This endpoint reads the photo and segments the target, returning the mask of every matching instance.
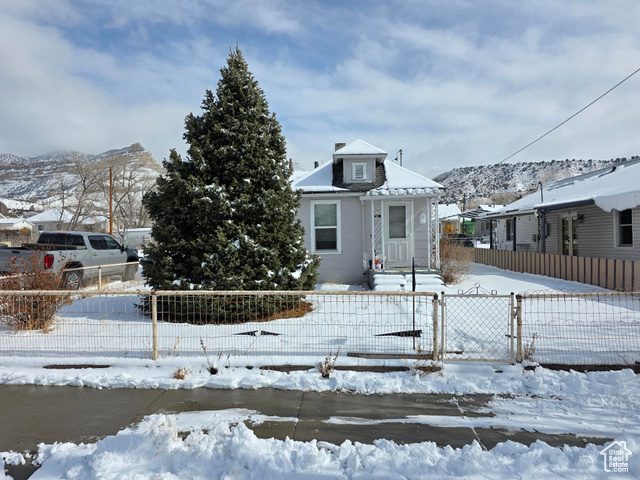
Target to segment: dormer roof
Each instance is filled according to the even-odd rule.
[[[337,163],[345,158],[362,157],[372,157],[376,159],[376,163],[383,163],[388,154],[383,150],[370,144],[364,140],[358,139],[333,152],[333,163]]]

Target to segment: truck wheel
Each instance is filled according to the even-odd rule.
[[[138,269],[138,265],[134,265],[126,265],[124,272],[122,276],[122,281],[129,281],[134,280],[136,274]]]
[[[70,272],[65,272],[63,275],[63,284],[65,289],[78,290],[82,285],[82,273],[78,271],[72,271]]]

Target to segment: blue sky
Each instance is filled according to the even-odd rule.
[[[637,1],[410,1],[295,1],[116,0],[3,0],[0,4],[0,152],[31,156],[68,148],[93,154],[139,141],[161,161],[173,146],[183,153],[183,117],[198,110],[206,88],[214,90],[230,47],[238,43],[284,129],[290,158],[304,168],[329,159],[335,143],[361,138],[388,151],[392,158],[402,148],[405,165],[431,177],[457,166],[496,163],[571,115],[640,66],[640,6]],[[571,158],[605,158],[640,155],[639,134],[640,73],[572,121],[511,161],[530,161]]]

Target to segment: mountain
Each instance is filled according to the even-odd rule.
[[[109,151],[96,155],[86,154],[78,152],[61,152],[51,153],[35,157],[22,157],[10,154],[0,154],[0,203],[4,200],[23,201],[34,203],[39,203],[60,195],[61,191],[66,189],[68,193],[72,194],[80,187],[81,181],[78,171],[80,167],[94,171],[101,171],[107,182],[109,166],[120,166],[129,171],[134,170],[137,176],[141,178],[157,177],[163,170],[161,166],[148,151],[143,148],[138,142],[128,147]]]
[[[556,160],[536,162],[506,163],[480,166],[460,167],[439,175],[433,179],[447,188],[446,193],[442,200],[445,203],[458,203],[462,206],[465,196],[467,201],[467,208],[479,203],[490,203],[507,204],[538,188],[538,182],[546,183],[551,181],[563,179],[625,162],[627,158],[617,158],[608,160]]]

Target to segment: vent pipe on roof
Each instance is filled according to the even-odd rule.
[[[317,168],[318,168],[319,164],[319,162],[318,161],[314,161],[314,169]]]
[[[543,192],[543,186],[542,182],[539,181],[538,184],[540,187],[541,203],[544,203]]]
[[[334,151],[337,151],[342,148],[346,146],[346,143],[343,143],[339,142],[334,144]]]

